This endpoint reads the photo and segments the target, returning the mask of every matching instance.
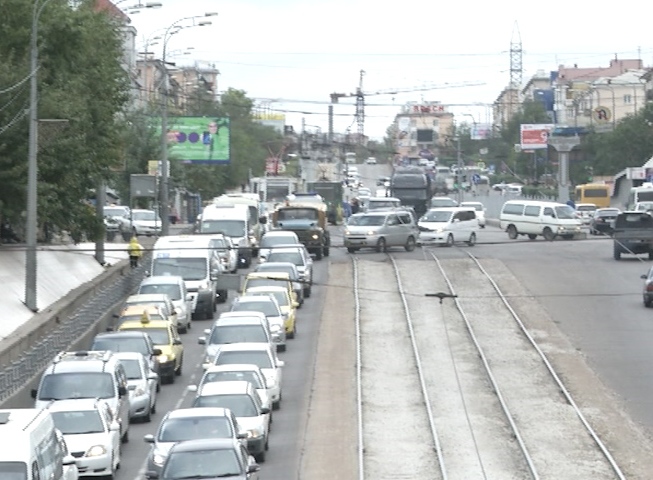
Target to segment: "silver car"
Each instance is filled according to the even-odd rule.
[[[156,412],[157,394],[157,386],[159,382],[158,374],[151,370],[148,361],[141,353],[133,352],[117,352],[115,354],[122,364],[126,372],[130,404],[130,411],[129,415],[130,421],[139,420],[150,423],[152,414]]]
[[[296,266],[299,276],[299,280],[304,286],[304,294],[308,297],[310,296],[313,277],[313,261],[305,246],[301,244],[293,245],[278,245],[267,257],[267,261],[276,263],[281,262],[291,262]]]
[[[372,248],[379,252],[385,252],[389,247],[398,246],[404,247],[406,251],[414,251],[419,232],[418,228],[412,215],[407,210],[392,210],[361,213],[350,216],[344,230],[344,244],[349,253],[353,253],[362,248]]]

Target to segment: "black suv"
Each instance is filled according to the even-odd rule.
[[[159,374],[159,365],[158,356],[162,353],[160,349],[155,347],[150,336],[147,333],[139,331],[121,331],[117,332],[109,332],[96,335],[89,350],[121,352],[134,352],[143,354],[148,361],[152,371]],[[160,384],[157,384],[157,392],[160,388]]]

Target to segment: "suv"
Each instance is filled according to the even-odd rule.
[[[226,408],[183,408],[168,412],[161,421],[155,435],[149,434],[144,436],[144,441],[153,445],[147,457],[147,470],[160,473],[163,465],[173,445],[178,442],[207,438],[214,439],[220,438],[243,439],[247,436],[241,432],[236,416],[232,411]]]
[[[388,247],[397,246],[402,246],[409,252],[414,250],[419,232],[415,221],[411,213],[405,210],[398,211],[380,211],[355,214],[349,218],[344,233],[344,244],[349,253],[353,253],[362,248],[374,248],[378,252],[384,252]]]
[[[52,401],[87,398],[94,399],[98,398],[106,400],[110,407],[111,412],[120,426],[120,436],[123,442],[128,442],[130,405],[128,393],[128,382],[125,370],[119,359],[110,351],[72,351],[59,353],[45,370],[39,384],[38,388],[31,391],[32,398],[36,399],[35,408],[44,408],[50,405]]]
[[[138,290],[138,294],[167,294],[171,301],[176,312],[176,319],[178,328],[180,333],[184,333],[191,328],[191,323],[193,307],[190,294],[188,292],[184,280],[181,276],[171,275],[165,275],[161,276],[151,276],[142,280]]]

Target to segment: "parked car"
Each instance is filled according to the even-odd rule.
[[[143,235],[148,236],[160,235],[162,227],[162,222],[160,216],[153,210],[135,209],[131,211],[131,233],[135,236]]]
[[[597,209],[589,224],[589,233],[592,235],[607,235],[611,236],[613,232],[613,226],[612,224],[620,212],[620,210],[616,208],[604,208],[602,209]]]

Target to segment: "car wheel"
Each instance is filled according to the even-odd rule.
[[[121,438],[121,443],[128,443],[129,441],[129,431],[128,426],[125,430],[125,431]]]
[[[359,249],[352,247],[347,247],[347,251],[350,253],[354,253]]]
[[[648,308],[650,308],[652,303],[651,299],[645,298],[643,302],[645,307]]]
[[[180,334],[184,334],[187,333],[187,326],[178,326],[178,331]]]
[[[152,411],[151,406],[149,410],[147,413],[143,418],[143,422],[146,423],[150,423],[151,421],[151,417]]]
[[[467,242],[468,246],[474,246],[476,243],[476,234],[473,232],[472,232]]]
[[[531,240],[535,240],[537,237],[537,235],[535,234],[528,234],[528,238]]]
[[[304,290],[304,296],[305,298],[309,298],[310,297],[312,292],[311,293],[311,289],[309,286],[309,288]]]
[[[317,260],[322,260],[323,256],[323,250],[320,246],[315,252],[316,261]]]
[[[277,346],[277,351],[281,352],[285,352],[286,350],[286,346],[284,343],[283,345],[279,344]]]
[[[378,239],[376,246],[376,251],[379,252],[385,252],[387,251],[387,247],[385,238],[383,237],[382,237]]]
[[[328,257],[330,253],[330,251],[329,247],[324,247],[323,250],[323,255],[326,257]]]
[[[411,252],[415,250],[415,246],[416,244],[415,239],[413,236],[409,236],[404,247],[407,252]]]
[[[509,225],[507,229],[507,231],[509,239],[513,239],[513,240],[517,238],[518,234],[516,227],[513,225]]]
[[[454,238],[452,234],[450,233],[447,237],[445,246],[448,247],[452,247],[454,244]]]
[[[555,235],[551,229],[547,227],[546,227],[543,232],[543,236],[545,240],[549,241],[553,241],[555,237]]]
[[[150,412],[152,414],[156,414],[156,398],[155,400],[151,407]]]
[[[613,258],[616,260],[620,260],[621,256],[621,251],[617,244],[613,248]]]
[[[180,363],[178,368],[174,370],[174,375],[179,376],[183,375],[182,374],[183,366],[183,356],[180,360]]]
[[[648,259],[651,260],[653,260],[653,251],[649,251],[648,255]]]
[[[294,334],[295,334],[294,330],[290,332],[287,332],[286,337],[288,339],[294,339]]]

